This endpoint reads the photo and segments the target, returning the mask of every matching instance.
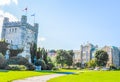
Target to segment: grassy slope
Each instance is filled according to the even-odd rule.
[[[87,71],[85,72],[79,72],[81,73],[71,75],[63,76],[55,78],[52,79],[47,82],[120,82],[120,71]]]
[[[6,71],[1,71],[0,74],[0,82],[10,82],[17,79],[20,79],[33,76],[43,75],[47,74],[51,74],[54,72],[46,71],[48,72],[42,71],[42,72],[28,71],[10,71],[6,72],[8,71],[4,72]]]

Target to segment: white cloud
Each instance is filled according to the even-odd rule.
[[[11,0],[17,5],[18,4],[18,0]]]
[[[2,26],[4,17],[8,17],[9,19],[9,21],[18,21],[18,19],[13,15],[8,12],[4,12],[3,10],[0,10],[0,38],[1,36]]]
[[[37,39],[39,40],[37,41],[42,42],[46,40],[46,38],[45,37],[41,37]]]
[[[12,3],[15,3],[17,5],[18,4],[18,0],[0,0],[0,6],[8,5]]]

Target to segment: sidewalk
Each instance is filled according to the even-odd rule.
[[[61,76],[65,75],[67,74],[52,74],[50,75],[38,76],[26,78],[21,80],[16,80],[12,82],[47,82],[48,79],[49,81],[49,79]]]

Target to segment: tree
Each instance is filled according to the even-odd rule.
[[[7,65],[6,59],[5,61],[3,54],[2,56],[2,53],[0,53],[0,54],[0,69],[4,69]]]
[[[30,48],[31,60],[33,64],[34,62],[34,58],[37,54],[37,45],[38,44],[35,43],[31,44]]]
[[[63,68],[64,64],[65,64],[70,67],[72,65],[73,61],[73,54],[74,56],[73,50],[65,51],[67,50],[57,50],[57,53],[56,60],[59,65],[60,63]]]
[[[35,64],[35,65],[40,66],[41,66],[43,70],[47,69],[48,70],[53,68],[54,66],[51,60],[48,56],[48,54],[47,50],[46,50],[43,48],[38,48],[37,55],[37,59],[38,59]]]
[[[4,41],[0,41],[0,51],[4,56],[6,53],[7,48],[8,50],[8,46],[9,44]]]
[[[81,63],[79,62],[78,61],[75,65],[75,66],[80,68],[81,67]]]
[[[66,54],[64,50],[57,50],[56,62],[59,64],[63,67],[65,63],[66,59],[65,61],[66,57],[65,56]]]
[[[94,68],[96,65],[96,61],[97,60],[93,59],[91,60],[87,63],[88,68],[89,67],[90,68]]]
[[[98,52],[97,50],[95,54],[96,64],[99,66],[105,66],[106,65],[108,60],[108,56],[107,52],[106,52],[102,50],[98,50]]]
[[[37,59],[42,59],[42,54],[40,46],[37,51]]]
[[[67,54],[66,61],[66,65],[70,67],[73,63],[73,57],[74,53],[73,50],[71,50],[67,51],[67,52],[66,56]]]
[[[47,53],[47,49],[46,51],[43,47],[42,51],[43,59],[44,60],[46,64],[48,64],[48,60],[46,59],[48,59],[47,56],[48,58]]]

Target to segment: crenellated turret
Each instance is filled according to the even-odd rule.
[[[27,21],[27,16],[23,15],[22,16],[20,21],[11,22],[10,23],[9,18],[5,17],[3,21],[2,31],[1,38],[1,39],[6,41],[6,42],[10,44],[11,47],[9,48],[17,50],[15,49],[23,49],[23,53],[22,51],[21,56],[28,58],[29,62],[31,62],[31,58],[30,51],[31,44],[36,43],[37,45],[38,30],[39,25],[40,24],[36,23],[33,25],[29,24]]]
[[[22,25],[26,24],[27,22],[27,16],[23,15],[22,14],[21,21]]]

